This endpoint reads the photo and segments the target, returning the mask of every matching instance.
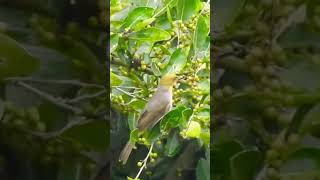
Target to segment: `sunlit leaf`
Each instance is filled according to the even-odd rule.
[[[129,34],[128,38],[130,39],[142,41],[153,42],[168,40],[170,39],[171,35],[167,32],[161,29],[155,28],[147,28],[140,31],[132,33]]]
[[[202,16],[200,16],[197,22],[196,28],[193,39],[193,44],[196,52],[201,51],[207,50],[208,46],[209,48],[210,41],[208,41],[209,27],[209,26],[206,21],[204,17]]]
[[[198,11],[201,7],[201,1],[197,0],[178,0],[177,5],[177,17],[182,20],[184,21],[187,20]]]
[[[184,53],[184,49],[178,48],[180,49],[176,49],[172,54],[168,63],[165,68],[163,72],[163,74],[172,73],[177,73],[181,71],[183,69],[187,62],[187,57],[185,51]]]
[[[151,17],[153,13],[154,9],[149,7],[138,7],[129,12],[125,20],[124,21],[124,25],[123,23],[122,29],[129,28],[131,27],[140,21],[143,20],[150,18],[152,18]]]
[[[130,133],[130,137],[129,141],[134,144],[138,141],[139,137],[139,133],[138,129],[133,129]]]

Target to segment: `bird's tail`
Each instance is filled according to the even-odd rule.
[[[120,161],[124,164],[126,164],[127,160],[128,160],[129,156],[130,155],[132,150],[134,147],[134,145],[130,142],[128,141],[124,148],[123,149],[120,155],[119,160]]]

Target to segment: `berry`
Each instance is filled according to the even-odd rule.
[[[137,164],[138,167],[141,167],[143,164],[140,160]]]

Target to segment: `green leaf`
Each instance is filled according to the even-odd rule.
[[[154,18],[150,18],[146,19],[137,23],[137,24],[132,27],[133,32],[134,31],[138,31],[144,28],[152,23],[157,19]]]
[[[296,89],[298,90],[302,90],[310,92],[315,92],[320,86],[320,78],[316,78],[320,76],[320,69],[319,62],[307,61],[306,62],[306,57],[302,55],[293,55],[288,57],[290,60],[290,65],[289,65],[279,73],[279,76],[282,81],[287,82],[291,85]],[[310,59],[313,57],[309,57]]]
[[[164,69],[163,74],[172,73],[178,73],[183,69],[187,62],[187,56],[183,49],[179,48],[180,49],[176,49],[172,54],[168,63]]]
[[[199,123],[195,121],[191,121],[190,124],[189,122],[186,130],[186,137],[193,138],[199,138],[201,133],[201,127]]]
[[[161,135],[160,129],[160,125],[158,122],[152,129],[150,132],[147,132],[147,138],[148,142],[152,142],[151,143],[156,141]]]
[[[168,32],[161,29],[155,28],[148,28],[141,30],[141,31],[130,33],[128,37],[130,39],[142,41],[153,42],[163,41],[168,40],[172,37],[171,36]]]
[[[179,137],[178,131],[174,131],[176,132],[171,133],[171,135],[170,135],[167,143],[165,149],[165,154],[169,157],[174,157],[179,151],[181,147],[181,143]]]
[[[122,82],[120,78],[115,74],[111,72],[110,73],[110,86],[112,87],[113,86],[117,86],[121,84]]]
[[[196,171],[196,179],[199,180],[210,180],[210,164],[209,159],[205,159],[201,158],[198,162],[197,164]]]
[[[284,174],[280,174],[281,180],[295,180],[310,179],[310,180],[313,179],[317,179],[320,175],[320,173],[318,169],[317,170],[309,171],[293,172],[294,173]]]
[[[293,26],[289,28],[288,29],[288,30],[281,35],[278,40],[280,45],[284,48],[295,48],[314,47],[319,48],[320,46],[320,33],[317,31],[313,31],[305,26],[304,24],[298,24],[300,25]]]
[[[143,20],[150,18],[151,18],[153,13],[154,9],[149,7],[138,7],[129,12],[125,20],[124,21],[124,25],[123,23],[122,29],[129,28],[131,27],[140,21]]]
[[[234,155],[231,159],[231,169],[232,179],[235,180],[243,180],[254,179],[254,178],[258,171],[262,166],[263,158],[262,160],[262,155],[259,151],[255,150],[246,150]]]
[[[68,36],[65,39],[65,43],[61,43],[56,46],[51,46],[51,48],[53,48],[63,53],[63,54],[71,59],[74,65],[74,67],[77,67],[77,71],[81,73],[81,75],[86,74],[86,78],[89,78],[88,77],[98,83],[104,83],[105,81],[106,68],[102,67],[100,61],[97,56],[88,45],[84,43],[84,42]]]
[[[201,2],[198,0],[178,0],[177,5],[177,15],[178,19],[185,21],[187,20],[199,10],[201,6]]]
[[[130,133],[130,137],[129,141],[134,144],[138,141],[139,137],[139,132],[137,128],[135,129],[133,129]]]
[[[137,117],[136,113],[129,113],[128,118],[128,125],[130,130],[134,130],[136,127],[136,115]]]
[[[195,47],[195,52],[204,51],[208,49],[210,43],[209,42],[207,39],[208,39],[209,30],[209,26],[206,21],[205,18],[206,17],[200,16],[197,22],[197,23],[193,39],[194,49]]]
[[[200,138],[203,142],[205,146],[211,145],[210,144],[210,132],[208,131],[202,131],[200,135]]]
[[[112,36],[111,34],[110,41],[110,53],[111,53],[117,48],[119,40],[119,35],[117,34],[113,34]]]
[[[293,180],[308,179],[312,179],[316,177],[319,177],[320,173],[319,169],[320,167],[320,149],[318,148],[301,148],[295,152],[290,155],[280,168],[280,172],[281,176],[284,180]]]
[[[239,152],[243,150],[243,146],[240,142],[233,140],[228,140],[230,141],[225,141],[218,144],[214,144],[212,150],[213,151],[209,154],[213,154],[211,162],[213,163],[211,165],[214,170],[215,173],[214,174],[222,176],[228,176],[231,174],[230,167],[230,160],[232,156]],[[217,137],[219,136],[214,136]]]
[[[111,15],[110,20],[111,22],[120,21],[126,18],[131,8],[126,8],[122,10]]]
[[[187,108],[183,106],[179,106],[174,109],[170,111],[161,119],[160,124],[160,128],[161,132],[164,132],[170,129],[170,128],[174,128],[179,126],[183,126],[185,122],[183,117],[182,112]]]
[[[9,77],[18,76],[25,76],[30,74],[36,70],[37,69],[39,65],[39,61],[28,53],[25,49],[20,46],[16,41],[5,35],[0,33],[0,80],[2,80]]]
[[[236,18],[240,13],[242,8],[246,1],[247,0],[216,0],[212,2],[212,7],[214,7],[213,14],[213,20],[214,18],[213,25],[215,31],[222,31],[229,25],[231,25]]]
[[[156,76],[161,76],[161,73],[157,65],[153,62],[151,64],[151,69]]]
[[[185,122],[189,121],[190,118],[193,112],[190,108],[186,108],[188,109],[184,109],[182,112],[182,115],[184,119]]]
[[[135,109],[136,110],[141,110],[145,107],[146,101],[139,99],[133,99],[128,103],[128,107],[129,106]]]
[[[91,148],[97,151],[104,151],[108,148],[109,140],[109,128],[107,123],[103,121],[93,121],[87,123],[76,125],[65,131],[61,134],[61,137],[79,143],[84,146]]]
[[[300,127],[300,132],[304,134],[308,134],[309,133],[314,136],[316,137],[320,137],[320,119],[319,121],[320,113],[320,105],[317,105],[311,109],[306,115],[303,119],[302,123]]]
[[[207,94],[210,93],[210,79],[206,79],[198,83],[198,87],[205,93]]]

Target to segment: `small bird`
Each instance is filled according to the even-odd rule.
[[[158,86],[156,91],[146,105],[139,118],[137,122],[137,127],[140,133],[147,129],[151,129],[167,112],[171,110],[172,106],[172,91],[173,87],[177,81],[178,79],[176,75],[174,74],[166,74],[161,78]],[[127,164],[126,163],[131,152],[134,147],[134,143],[133,145],[129,140],[121,152],[119,159],[123,164]]]

